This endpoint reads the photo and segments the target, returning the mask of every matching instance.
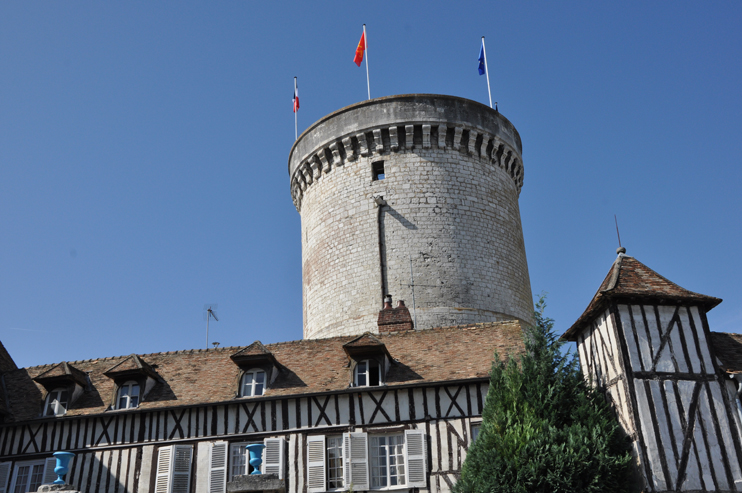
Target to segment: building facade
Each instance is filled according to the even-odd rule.
[[[449,96],[405,95],[366,101],[334,112],[308,128],[294,144],[289,157],[290,194],[301,216],[304,339],[280,343],[111,357],[18,368],[0,343],[0,493],[24,493],[55,480],[53,451],[75,452],[67,480],[83,493],[219,493],[239,490],[250,470],[245,446],[264,444],[262,472],[270,475],[265,490],[297,493],[364,491],[450,492],[479,428],[492,360],[522,353],[524,327],[532,321],[532,300],[518,201],[524,175],[521,139],[512,124],[495,110],[475,102]],[[705,313],[721,300],[683,290],[622,252],[585,312],[564,337],[576,341],[585,377],[605,388],[621,425],[633,442],[638,474],[646,492],[742,491],[739,390],[742,372],[742,337],[710,332]]]
[[[29,491],[54,479],[51,452],[64,450],[76,453],[67,480],[83,492],[150,493],[224,492],[236,478],[250,471],[245,446],[253,442],[266,445],[262,471],[273,474],[283,490],[294,493],[354,490],[450,491],[478,429],[493,355],[516,354],[523,350],[522,329],[532,316],[532,302],[518,202],[523,176],[521,139],[512,124],[496,111],[478,103],[450,96],[406,95],[368,101],[345,108],[315,123],[296,141],[289,158],[290,193],[302,218],[304,340],[284,343],[140,355],[67,362],[20,369],[3,353],[0,440],[0,493]],[[406,300],[394,307],[389,293]]]

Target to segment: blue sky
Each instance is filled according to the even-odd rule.
[[[742,95],[742,5],[738,2],[303,2],[28,2],[0,3],[0,338],[19,365],[204,347],[203,303],[219,303],[220,322],[211,324],[212,339],[230,346],[298,339],[302,337],[300,219],[290,199],[287,161],[294,134],[291,100],[294,75],[300,79],[299,132],[323,115],[366,98],[365,71],[352,61],[364,21],[367,25],[372,97],[411,93],[442,93],[487,102],[486,80],[476,72],[480,37],[486,35],[493,99],[522,135],[525,182],[520,201],[533,292],[548,291],[548,313],[561,333],[581,314],[613,262],[617,245],[613,214],[617,214],[627,252],[684,288],[725,299],[708,315],[712,330],[734,332],[742,330],[741,231]]]

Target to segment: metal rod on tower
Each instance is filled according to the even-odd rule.
[[[488,90],[489,100],[490,107],[492,108],[492,103],[491,92],[490,87],[489,72],[487,64],[486,49],[485,45],[484,36],[482,36],[482,45],[484,57],[485,66],[485,70],[486,74]]]
[[[616,226],[618,240],[619,244],[619,248],[622,247],[621,243],[619,230],[617,222],[617,217],[615,213],[614,215],[614,219]]]
[[[415,296],[413,271],[411,254],[409,255],[410,269],[411,283],[410,285],[412,290],[413,312],[413,318],[414,328],[417,329],[416,312],[416,307]]]
[[[298,125],[297,121],[298,105],[298,94],[297,77],[294,77],[294,95],[293,110],[295,117],[295,140],[299,139],[298,138]]]
[[[370,94],[369,70],[368,65],[368,44],[366,32],[366,26],[367,25],[363,24],[363,32],[364,36],[365,52],[366,63],[367,75],[367,81],[368,97],[369,101],[371,99]]]

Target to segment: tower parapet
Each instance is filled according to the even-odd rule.
[[[524,176],[520,136],[509,120],[487,106],[457,97],[421,94],[384,97],[353,105],[326,116],[307,129],[294,144],[288,160],[292,199],[302,217],[304,338],[327,337],[378,331],[377,320],[386,293],[407,301],[417,320],[417,328],[532,318],[532,300],[518,202]]]

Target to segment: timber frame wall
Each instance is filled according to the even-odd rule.
[[[737,395],[725,373],[718,369],[710,342],[709,326],[704,309],[692,304],[673,305],[642,302],[613,301],[576,338],[583,374],[595,384],[605,388],[622,426],[633,442],[635,456],[647,491],[658,492],[693,491],[742,491],[742,449],[740,437],[740,421],[736,403]]]
[[[284,456],[286,488],[287,493],[306,493],[306,438],[313,434],[338,434],[349,431],[376,433],[400,432],[405,429],[424,430],[427,445],[426,456],[429,492],[449,492],[456,479],[471,441],[470,426],[479,422],[488,386],[487,377],[420,386],[400,386],[365,389],[356,388],[341,392],[273,398],[245,398],[223,403],[146,411],[129,410],[111,411],[97,415],[51,418],[0,426],[0,461],[13,464],[19,461],[46,458],[53,452],[63,450],[76,453],[66,480],[85,493],[153,493],[157,448],[169,445],[194,445],[194,455],[191,465],[190,492],[201,492],[208,483],[208,457],[203,458],[204,445],[219,440],[241,442],[281,436],[285,439]]]

